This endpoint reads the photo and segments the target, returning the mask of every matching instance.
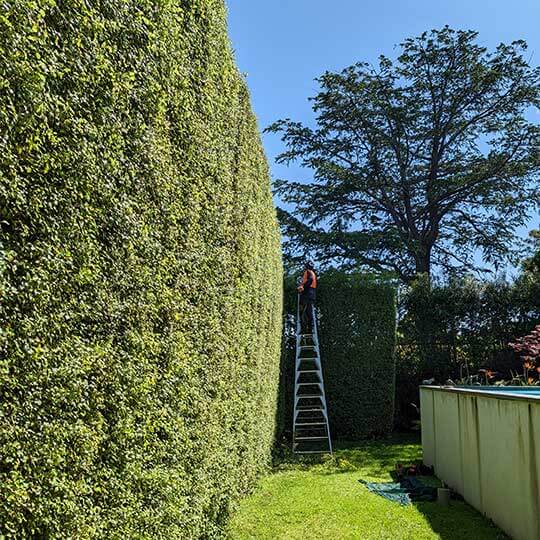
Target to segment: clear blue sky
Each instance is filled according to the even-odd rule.
[[[446,24],[456,29],[471,29],[479,31],[479,41],[490,49],[501,43],[523,38],[528,42],[533,65],[540,65],[540,0],[333,0],[226,0],[229,12],[229,30],[239,69],[247,74],[247,81],[251,91],[252,102],[262,130],[276,119],[288,117],[305,122],[313,118],[307,98],[317,92],[317,84],[313,79],[327,70],[340,70],[358,61],[376,62],[380,54],[395,55],[395,45],[407,38]],[[287,168],[276,166],[273,158],[284,148],[276,135],[264,135],[264,143],[274,178],[309,180],[311,174],[296,167]],[[540,219],[538,215],[532,218],[531,226],[537,227]]]

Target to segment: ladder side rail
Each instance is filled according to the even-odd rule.
[[[317,323],[315,306],[312,306],[312,319],[313,323],[312,325],[313,329],[312,330],[316,347],[318,359],[319,359],[320,373],[321,380],[322,386],[322,398],[324,410],[324,415],[326,419],[326,424],[330,453],[332,453],[332,444],[330,431],[327,405],[325,389],[323,372],[321,359],[319,346],[318,331],[318,325]]]
[[[298,293],[297,298],[297,306],[296,329],[296,340],[295,363],[295,378],[293,400],[293,451],[294,449],[294,443],[296,436],[296,427],[297,407],[298,401],[297,394],[298,390],[297,377],[297,373],[299,365],[300,349],[300,343],[301,339],[300,334],[301,330],[300,313],[300,296]]]
[[[324,382],[322,364],[319,345],[318,334],[317,324],[315,316],[316,316],[315,308],[313,307],[313,311],[312,315],[313,319],[313,333],[316,350],[316,354],[318,367],[320,371],[321,382],[324,389]]]

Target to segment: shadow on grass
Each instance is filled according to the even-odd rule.
[[[333,456],[300,456],[289,453],[277,466],[277,470],[300,470],[319,475],[333,475],[343,473],[358,473],[359,477],[367,480],[385,482],[391,481],[397,463],[404,465],[421,462],[422,456],[419,434],[396,434],[389,439],[374,441],[339,441],[335,443]],[[447,508],[435,502],[418,502],[413,504],[424,517],[434,532],[443,540],[509,540],[509,538],[489,520],[464,501],[452,500]],[[422,477],[423,484],[439,486],[441,482],[435,477]]]
[[[293,454],[287,446],[283,445],[274,463],[274,471],[295,470],[308,471],[313,474],[322,475],[357,472],[373,480],[387,481],[391,479],[390,473],[395,469],[396,463],[409,464],[421,461],[421,449],[419,445],[419,434],[395,434],[389,439],[366,441],[334,441],[334,454],[310,455]]]
[[[386,440],[370,441],[363,443],[344,441],[337,443],[335,451],[337,460],[345,460],[359,470],[368,471],[370,477],[390,478],[398,463],[406,465],[421,461],[422,457],[419,434],[404,434],[402,435],[395,435],[391,438]]]

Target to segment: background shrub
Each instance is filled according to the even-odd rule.
[[[320,274],[317,295],[317,304],[319,320],[319,338],[332,437],[340,439],[358,439],[387,435],[393,428],[395,371],[394,357],[396,325],[395,291],[390,285],[375,281],[367,276],[332,271]],[[294,389],[294,362],[295,348],[293,318],[296,312],[296,296],[294,279],[287,279],[285,286],[285,337],[282,357],[281,396],[279,409],[281,437],[289,437],[292,426],[292,401]]]
[[[511,283],[500,281],[486,282],[470,278],[454,280],[447,284],[428,284],[425,279],[419,279],[403,295],[400,302],[402,313],[398,330],[396,399],[398,424],[407,425],[417,414],[411,403],[419,404],[418,387],[422,380],[433,379],[438,383],[445,383],[449,378],[456,382],[470,375],[476,375],[480,369],[489,369],[498,372],[500,378],[511,378],[511,371],[522,373],[522,362],[507,344],[513,340],[530,332],[540,321],[540,282],[537,277],[524,274]]]
[[[22,0],[5,4],[0,19],[0,290],[0,485],[0,534],[8,538],[212,538],[219,536],[232,502],[248,489],[267,461],[273,437],[279,361],[282,276],[279,239],[266,165],[246,88],[234,65],[225,28],[225,12],[222,0],[63,2]]]

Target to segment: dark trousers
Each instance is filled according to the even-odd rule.
[[[315,298],[311,295],[300,295],[300,309],[301,329],[302,333],[311,333],[313,328],[313,309],[315,302]]]

